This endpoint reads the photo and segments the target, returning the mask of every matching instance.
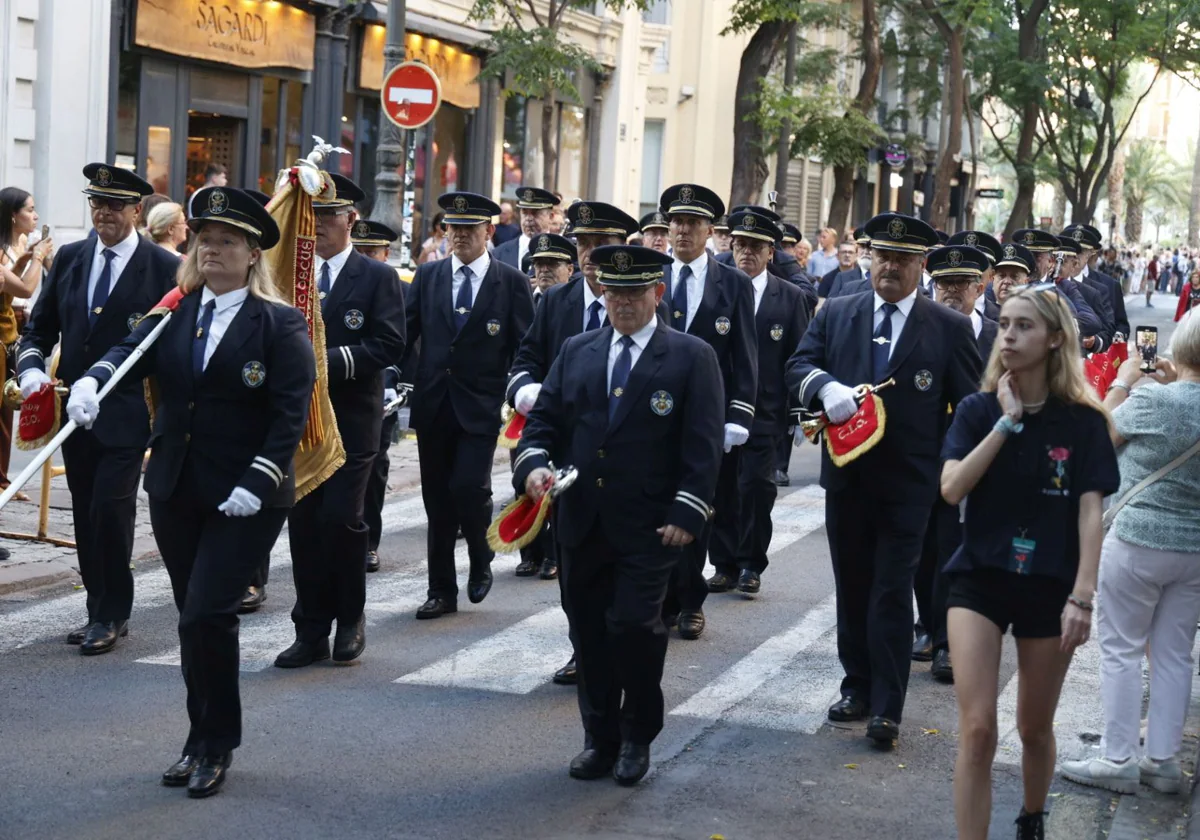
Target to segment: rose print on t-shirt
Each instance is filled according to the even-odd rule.
[[[1047,446],[1047,455],[1049,466],[1048,480],[1042,490],[1043,495],[1060,496],[1070,496],[1069,461],[1071,453],[1070,448],[1062,446]]]

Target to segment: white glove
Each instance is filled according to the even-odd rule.
[[[52,382],[51,378],[43,371],[35,369],[31,369],[22,373],[19,380],[21,390],[22,398],[26,399],[32,394],[37,391],[44,385]]]
[[[385,388],[383,394],[383,403],[385,407],[397,399],[399,395],[396,389],[390,388]],[[385,410],[385,417],[395,413],[399,409],[398,405],[389,410]]]
[[[801,427],[799,426],[793,428],[793,447],[802,447],[807,440]]]
[[[259,512],[261,508],[261,501],[258,497],[242,487],[235,487],[226,501],[219,506],[218,510],[231,517],[242,517],[251,516]]]
[[[533,383],[520,387],[515,394],[515,409],[519,414],[527,416],[536,403],[542,385],[537,383]]]
[[[731,451],[733,447],[742,445],[749,439],[749,431],[745,428],[737,424],[726,423],[724,427],[724,451],[727,453]]]
[[[78,425],[86,429],[90,429],[98,417],[100,406],[98,395],[98,381],[91,377],[84,377],[76,382],[71,389],[67,405],[67,416]]]
[[[836,381],[831,381],[823,386],[820,390],[818,396],[824,407],[824,412],[831,423],[836,424],[844,423],[852,417],[858,408],[853,389]]]

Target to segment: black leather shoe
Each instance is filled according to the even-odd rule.
[[[756,572],[750,569],[744,569],[740,572],[737,584],[737,588],[739,592],[749,595],[754,595],[759,593],[761,585],[760,575]]]
[[[827,715],[830,721],[839,722],[852,722],[867,719],[868,711],[865,702],[846,695],[829,708]]]
[[[549,559],[547,559],[542,562],[539,573],[540,580],[553,580],[557,578],[559,573],[558,565]]]
[[[278,655],[274,663],[274,667],[285,668],[297,668],[304,667],[329,658],[330,654],[328,638],[324,638],[316,642],[309,642],[298,639],[288,648]]]
[[[950,655],[948,650],[944,648],[940,648],[935,652],[931,669],[931,674],[937,681],[948,684],[953,684],[954,680],[953,669]]]
[[[97,655],[109,652],[117,645],[118,639],[128,635],[127,621],[118,622],[95,622],[88,630],[80,646],[80,654],[85,655]]]
[[[562,685],[576,685],[578,680],[577,663],[574,655],[568,662],[554,673],[552,680],[555,684]]]
[[[571,760],[569,767],[569,775],[573,778],[584,780],[592,780],[604,777],[611,773],[617,760],[616,754],[592,748],[587,748]]]
[[[533,559],[523,559],[518,564],[514,572],[515,576],[520,577],[531,577],[537,574],[538,570],[538,565]]]
[[[365,560],[365,571],[368,573],[374,573],[379,571],[380,567],[380,560],[377,551],[372,550],[367,552]]]
[[[704,613],[700,610],[694,611],[681,611],[678,620],[679,633],[681,638],[689,640],[698,639],[702,634],[705,628],[706,623]]]
[[[782,470],[776,469],[773,474],[773,481],[777,486],[784,487],[790,486],[790,479],[787,473]]]
[[[262,605],[266,599],[265,587],[248,586],[239,605],[238,614],[245,614],[257,611]]]
[[[161,781],[164,786],[176,787],[183,786],[187,784],[196,766],[198,760],[196,756],[185,754],[162,774]]]
[[[358,658],[365,648],[365,618],[361,615],[356,622],[343,626],[342,622],[338,621],[338,626],[335,636],[332,654],[333,661],[337,663],[348,663]]]
[[[490,569],[485,571],[479,579],[475,580],[468,580],[468,598],[471,603],[476,604],[481,603],[486,597],[490,591],[494,579]]]
[[[78,645],[82,644],[91,625],[90,623],[73,630],[68,633],[66,639],[66,643],[70,645]]]
[[[736,584],[735,579],[731,576],[721,572],[717,572],[707,580],[707,588],[710,593],[718,593],[730,591]]]
[[[613,776],[617,783],[624,786],[632,786],[642,779],[648,771],[650,762],[650,750],[648,745],[640,745],[629,743],[622,743],[613,772]]]
[[[427,600],[417,611],[416,618],[420,620],[438,618],[445,614],[458,612],[456,602],[449,601],[445,599],[434,597]]]
[[[882,716],[873,716],[869,721],[866,732],[868,738],[875,741],[878,746],[892,747],[899,735],[899,729],[898,724]]]
[[[913,661],[926,662],[931,661],[933,657],[933,653],[932,640],[928,633],[921,633],[917,635],[913,644],[911,658]]]
[[[187,793],[190,798],[205,798],[218,792],[225,780],[227,770],[231,764],[232,755],[228,753],[221,755],[200,757],[187,783]]]

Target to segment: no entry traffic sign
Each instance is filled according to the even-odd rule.
[[[442,101],[440,79],[428,66],[420,62],[408,61],[395,66],[384,78],[381,93],[382,106],[388,118],[400,128],[414,129],[424,125],[431,120],[436,113]]]

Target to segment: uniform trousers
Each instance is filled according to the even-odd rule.
[[[948,647],[946,622],[949,579],[941,570],[962,542],[962,527],[958,506],[947,505],[939,496],[933,507],[922,544],[920,559],[914,582],[918,618],[925,632],[929,634],[935,650]]]
[[[775,468],[781,471],[786,475],[789,471],[793,445],[793,437],[791,431],[786,435],[780,437],[776,444],[776,455]]]
[[[461,527],[470,560],[469,579],[476,580],[489,569],[494,554],[488,545],[486,536],[492,513],[491,475],[496,445],[496,434],[472,434],[463,429],[447,396],[442,403],[432,424],[418,433],[418,448],[423,502],[427,516],[428,597],[456,601],[458,590],[454,556],[457,531]]]
[[[617,552],[597,525],[579,547],[560,546],[562,564],[560,575],[564,608],[567,614],[579,673],[577,692],[587,747],[615,752],[621,742],[649,745],[663,727],[664,701],[660,685],[668,643],[667,630],[661,618],[662,606],[680,551],[663,547],[640,555]]]
[[[740,569],[748,569],[761,574],[768,565],[768,553],[772,532],[771,514],[778,494],[778,486],[773,482],[778,435],[754,434],[739,448],[737,497],[738,513],[732,525],[723,519],[714,527],[710,548],[710,558],[717,571],[735,578]]]
[[[187,481],[181,478],[177,491],[168,501],[150,501],[150,515],[156,541],[169,576],[180,617],[178,629],[190,727],[182,754],[203,756],[227,753],[240,745],[242,728],[239,683],[238,607],[254,570],[277,540],[287,515],[287,508],[266,508],[251,517],[230,517],[199,501],[187,489]]]
[[[731,452],[723,454],[713,503],[714,515],[708,526],[694,540],[679,553],[678,562],[663,612],[668,615],[683,611],[696,612],[701,610],[708,593],[704,570],[710,548],[714,542],[713,533],[719,530],[728,539],[733,539],[733,544],[719,543],[715,551],[722,556],[730,556],[735,553],[739,515],[738,474],[741,447],[734,447]]]
[[[144,447],[106,447],[88,430],[80,429],[65,440],[62,448],[68,486],[71,497],[80,573],[87,592],[88,623],[126,621],[130,616],[133,598],[133,579],[130,566],[133,544],[137,490],[144,454]]]
[[[313,643],[328,637],[334,619],[343,628],[362,618],[365,604],[366,576],[364,559],[367,551],[368,531],[363,521],[366,487],[376,452],[347,452],[345,464],[322,484],[295,504],[288,518],[290,548],[293,561],[293,574],[297,596],[292,615],[299,639]]]
[[[364,517],[368,530],[368,551],[376,551],[380,544],[382,533],[382,509],[387,490],[387,482],[390,466],[389,451],[393,436],[399,423],[399,416],[398,412],[383,419],[381,430],[380,448],[372,463],[366,491]]]
[[[900,723],[911,665],[913,613],[913,585],[931,505],[880,498],[864,480],[826,493],[826,521],[836,586],[838,655],[845,674],[841,687],[842,695],[867,702],[870,713]]]

